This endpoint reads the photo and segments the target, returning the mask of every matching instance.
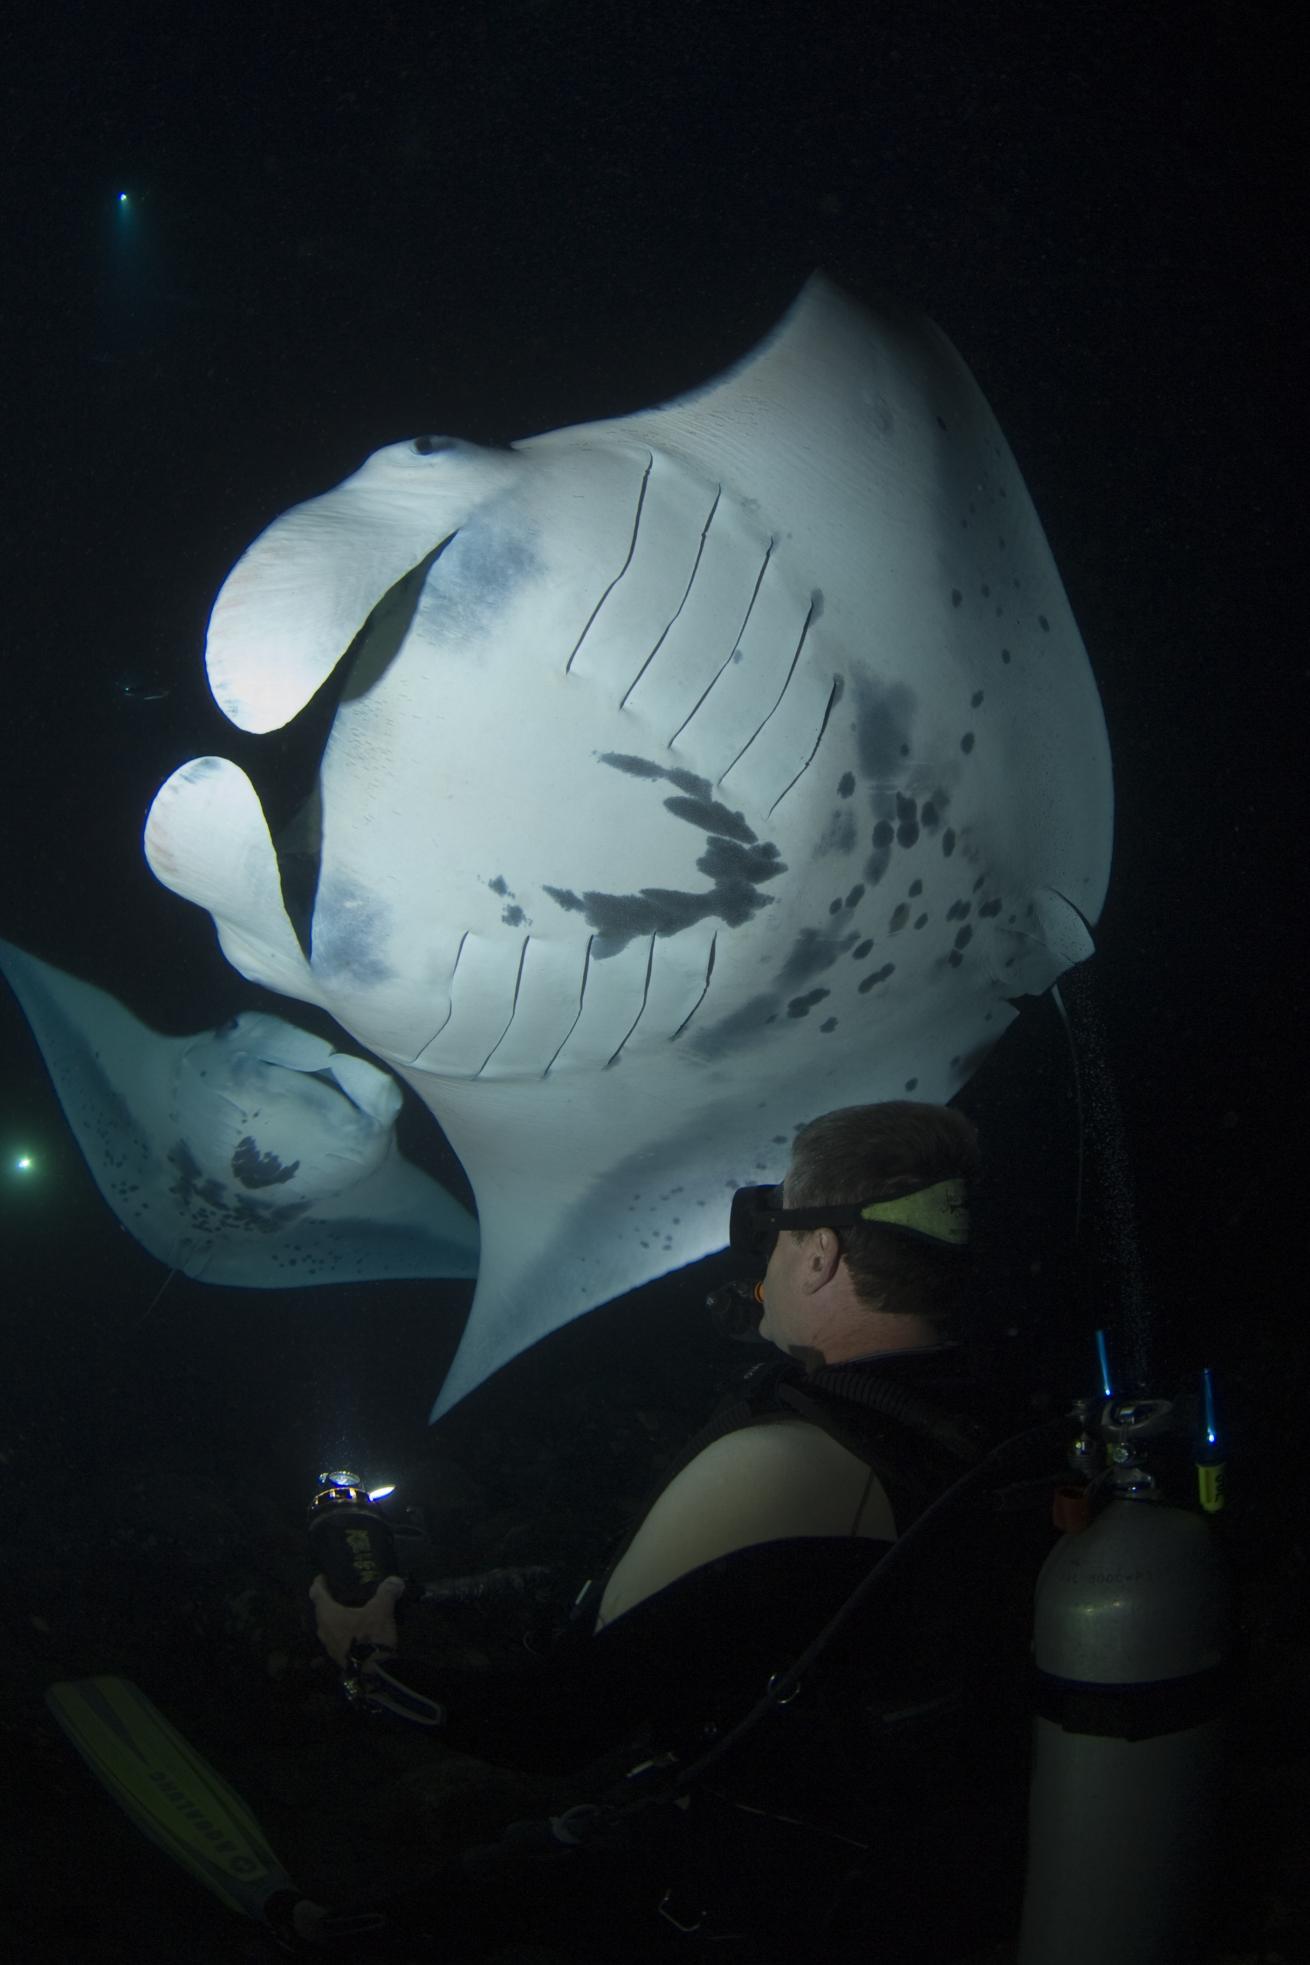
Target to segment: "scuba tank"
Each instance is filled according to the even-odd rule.
[[[1111,1396],[1101,1340],[1104,1400],[1079,1402],[1081,1425],[1071,1456],[1090,1484],[1060,1490],[1055,1519],[1065,1532],[1040,1571],[1035,1600],[1033,1648],[1036,1692],[1026,1881],[1017,1965],[1101,1965],[1109,1950],[1118,1965],[1194,1965],[1203,1955],[1209,1872],[1213,1875],[1214,1811],[1223,1780],[1227,1705],[1234,1673],[1236,1617],[1231,1576],[1211,1518],[1223,1506],[1223,1470],[1209,1372],[1203,1374],[1201,1401]],[[1196,1414],[1201,1422],[1194,1452],[1197,1505],[1183,1505],[1184,1446]]]

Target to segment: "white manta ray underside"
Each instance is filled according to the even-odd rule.
[[[670,406],[489,451],[440,438],[390,445],[342,485],[271,524],[230,574],[213,612],[206,659],[216,700],[240,728],[266,733],[296,715],[353,644],[354,654],[321,767],[318,882],[304,947],[284,907],[276,848],[250,780],[221,757],[188,763],[161,788],[148,820],[145,849],[159,879],[213,913],[226,956],[247,976],[327,1009],[428,1102],[464,1163],[478,1202],[483,1250],[473,1310],[438,1413],[533,1341],[594,1306],[723,1245],[730,1187],[781,1173],[794,1127],[830,1106],[904,1095],[943,1101],[959,1088],[1013,1015],[1006,999],[1040,991],[1085,950],[1109,879],[1113,796],[1104,721],[1088,662],[1046,541],[1010,451],[968,370],[930,323],[877,321],[816,278],[769,340],[725,378]]]

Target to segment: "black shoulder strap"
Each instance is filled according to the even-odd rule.
[[[908,1388],[856,1367],[823,1367],[800,1382],[782,1382],[774,1394],[780,1405],[820,1428],[869,1467],[887,1493],[901,1533],[955,1477],[981,1457],[985,1444],[983,1429]]]
[[[802,1376],[800,1367],[785,1357],[764,1359],[752,1366],[718,1406],[710,1418],[661,1471],[641,1508],[607,1553],[599,1573],[584,1586],[574,1606],[573,1623],[581,1623],[593,1615],[611,1575],[626,1554],[643,1522],[666,1489],[707,1447],[728,1434],[756,1424],[783,1419],[789,1415],[777,1406],[776,1389],[780,1381]]]
[[[646,1502],[608,1554],[599,1575],[586,1585],[575,1606],[575,1620],[581,1622],[593,1613],[606,1585],[656,1501],[686,1467],[718,1439],[746,1427],[800,1417],[817,1426],[869,1467],[889,1496],[899,1531],[908,1526],[963,1468],[981,1456],[987,1443],[982,1428],[905,1386],[856,1364],[824,1367],[808,1376],[795,1361],[781,1356],[756,1362],[705,1424],[663,1470]]]

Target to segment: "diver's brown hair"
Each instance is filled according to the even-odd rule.
[[[889,1199],[955,1177],[973,1182],[982,1163],[973,1122],[952,1108],[909,1100],[837,1109],[812,1120],[796,1134],[785,1189],[787,1206],[806,1207]],[[841,1247],[858,1296],[869,1306],[891,1314],[918,1315],[932,1320],[943,1337],[957,1334],[963,1302],[972,1281],[973,1263],[967,1253],[869,1223],[840,1228]]]

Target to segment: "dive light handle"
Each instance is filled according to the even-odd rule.
[[[369,1600],[383,1578],[396,1573],[396,1547],[394,1533],[379,1507],[362,1487],[325,1485],[316,1493],[309,1509],[308,1528],[310,1559],[314,1574],[323,1573],[331,1596],[342,1605],[358,1607]]]

